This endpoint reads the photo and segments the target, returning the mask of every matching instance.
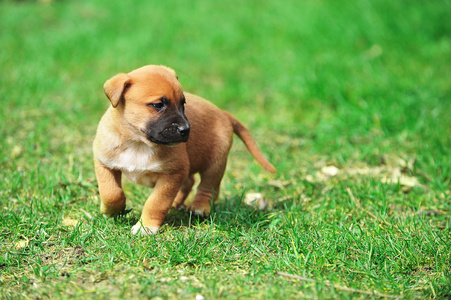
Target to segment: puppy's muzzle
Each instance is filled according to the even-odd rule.
[[[180,143],[187,142],[190,134],[190,126],[189,122],[185,122],[181,123],[173,123],[167,126],[160,128],[156,128],[156,126],[151,126],[151,123],[147,128],[146,132],[147,137],[150,141],[158,144],[169,145],[174,145]]]
[[[190,132],[190,126],[185,124],[183,125],[172,124],[172,126],[165,128],[161,133],[162,137],[163,137],[169,140],[176,140],[174,141],[180,140],[180,142],[185,142],[188,140]]]

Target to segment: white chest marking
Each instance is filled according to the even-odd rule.
[[[142,143],[134,143],[119,153],[116,157],[112,162],[114,168],[124,170],[122,171],[135,172],[151,171],[156,172],[161,171],[161,163],[155,159],[153,149],[146,145]]]
[[[154,154],[154,149],[143,143],[135,142],[137,143],[131,143],[116,150],[117,152],[109,158],[99,157],[99,160],[111,169],[118,169],[122,171],[124,175],[132,181],[136,183],[148,186],[153,186],[155,183],[152,177],[149,173],[156,173],[163,170],[163,164],[161,161],[157,160]]]

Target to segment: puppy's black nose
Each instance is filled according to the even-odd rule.
[[[190,127],[188,126],[182,126],[178,127],[178,130],[180,134],[180,136],[184,137],[189,135],[190,131]]]

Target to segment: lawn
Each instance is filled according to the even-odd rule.
[[[412,1],[366,0],[246,1],[142,1],[68,0],[64,1],[0,1],[0,299],[45,298],[266,299],[389,298],[410,299],[451,298],[451,0]],[[124,181],[129,214],[108,220],[99,213],[100,202],[93,166],[91,146],[98,122],[109,103],[101,88],[105,80],[120,72],[127,72],[147,64],[163,64],[175,69],[185,90],[210,100],[245,123],[269,160],[279,169],[275,176],[259,166],[237,138],[231,151],[221,196],[209,218],[201,220],[181,211],[171,210],[159,234],[144,238],[130,234],[150,190]],[[265,199],[265,209],[246,204],[245,197],[251,193],[260,193]]]

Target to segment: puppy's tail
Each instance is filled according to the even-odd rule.
[[[259,163],[267,170],[272,173],[277,173],[276,168],[265,158],[263,154],[258,147],[256,143],[245,126],[239,122],[236,118],[229,113],[224,111],[229,118],[232,124],[234,132],[244,143],[248,150]]]

